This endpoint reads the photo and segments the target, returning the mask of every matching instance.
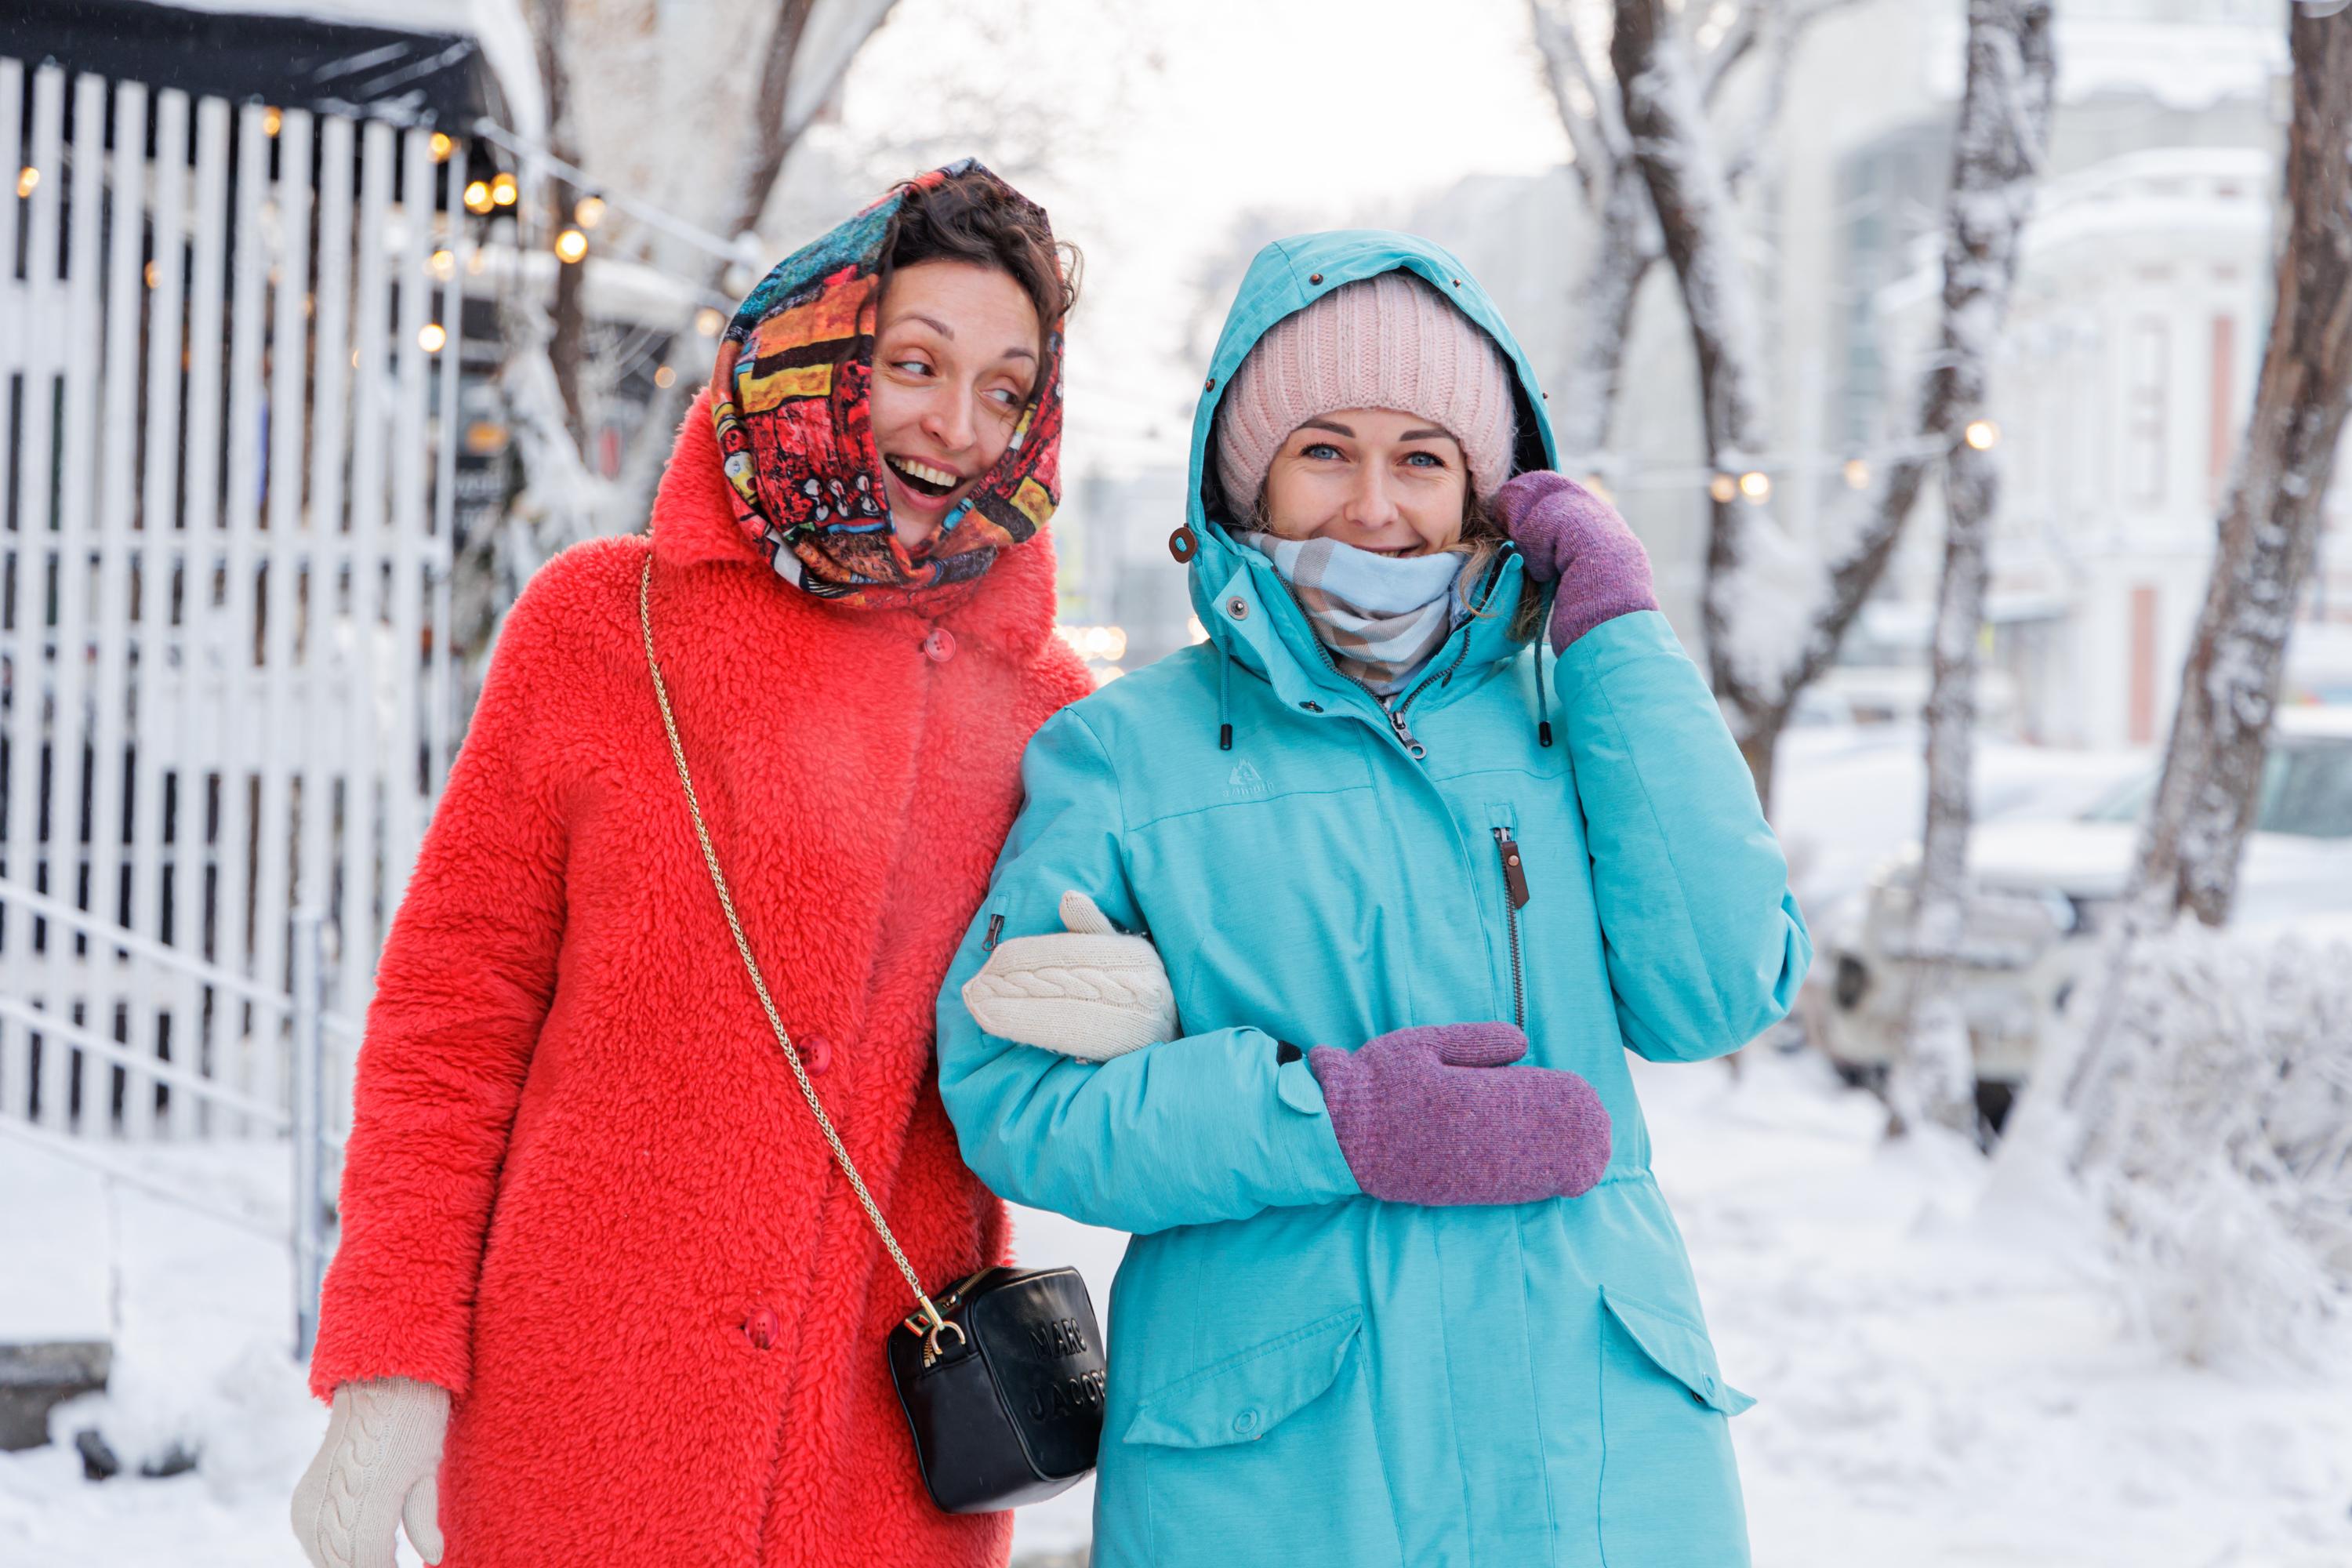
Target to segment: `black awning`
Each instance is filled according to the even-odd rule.
[[[35,64],[50,59],[65,68],[240,100],[258,100],[275,106],[349,113],[363,110],[376,117],[467,128],[480,116],[509,123],[507,105],[478,41],[467,35],[413,31],[302,16],[242,14],[186,8],[142,0],[7,0],[0,18],[0,54]]]

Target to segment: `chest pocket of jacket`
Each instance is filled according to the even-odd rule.
[[[1722,1381],[1713,1348],[1702,1330],[1656,1308],[1603,1289],[1600,1376],[1603,1457],[1600,1523],[1603,1554],[1609,1562],[1745,1564],[1749,1561],[1743,1507],[1725,1418],[1751,1407],[1755,1400]]]
[[[1322,1504],[1331,1496],[1384,1499],[1389,1496],[1365,1384],[1360,1311],[1351,1309],[1302,1326],[1213,1364],[1144,1399],[1122,1434],[1126,1452],[1110,1462],[1141,1462],[1150,1496],[1154,1564],[1228,1568],[1235,1563],[1328,1562],[1355,1564],[1402,1564],[1391,1509],[1355,1509],[1336,1519]]]

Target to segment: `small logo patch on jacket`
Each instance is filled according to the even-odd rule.
[[[1249,761],[1242,760],[1235,764],[1229,777],[1229,794],[1235,799],[1263,799],[1267,797],[1268,790],[1263,778]]]

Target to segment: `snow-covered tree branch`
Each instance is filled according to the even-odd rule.
[[[1711,679],[1769,807],[1778,739],[1801,692],[1825,669],[1895,550],[1927,474],[1968,422],[1940,355],[1930,362],[1917,395],[1916,438],[1885,466],[1872,494],[1821,542],[1796,540],[1782,525],[1767,500],[1718,485],[1712,495],[1702,610]],[[1675,266],[1697,353],[1705,441],[1714,470],[1726,477],[1748,473],[1769,447],[1758,289],[1743,259],[1736,184],[1762,132],[1743,132],[1727,153],[1707,123],[1700,93],[1707,78],[1659,0],[1614,0],[1616,25],[1611,53],[1635,158],[1654,201],[1666,255]],[[1777,25],[1780,37],[1839,6],[1841,0],[1787,6]],[[1720,50],[1742,26],[1751,26],[1748,50],[1773,36],[1773,25],[1736,19]]]
[[[1578,325],[1572,336],[1574,355],[1557,400],[1556,432],[1565,461],[1605,473],[1612,466],[1606,451],[1634,308],[1643,283],[1664,250],[1649,192],[1642,178],[1617,92],[1604,89],[1570,0],[1528,0],[1530,20],[1547,82],[1571,147],[1574,167],[1597,228],[1591,263],[1576,289]],[[1801,6],[1785,0],[1748,0],[1710,44],[1696,46],[1702,103],[1711,109],[1737,66],[1769,39],[1765,79],[1756,86],[1753,110],[1737,128],[1720,133],[1730,152],[1725,180],[1735,195],[1758,164],[1757,148],[1766,141],[1782,103],[1794,46],[1811,20],[1854,0],[1824,0]]]
[[[578,539],[642,527],[681,417],[701,378],[686,373],[654,392],[623,454],[617,477],[606,479],[583,446],[590,437],[585,264],[557,268],[553,290],[545,304],[526,286],[505,311],[505,362],[499,376],[528,484],[508,527],[469,542],[457,567],[459,599],[480,612],[460,644],[479,655],[491,623],[540,562]],[[895,0],[784,0],[762,32],[748,128],[731,150],[718,132],[717,165],[730,171],[687,221],[737,246],[706,245],[694,263],[674,335],[690,335],[695,306],[727,294],[730,268],[764,255],[755,232],[796,144],[841,83],[858,52],[888,16]],[[583,47],[570,0],[530,0],[528,14],[549,114],[550,153],[578,167],[570,68],[573,50]],[[558,172],[540,179],[535,244],[551,244],[586,192]],[[679,104],[676,118],[712,125],[701,104]],[[648,90],[664,74],[646,69]]]

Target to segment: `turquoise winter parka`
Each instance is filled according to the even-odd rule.
[[[1212,521],[1202,498],[1217,396],[1263,331],[1331,288],[1402,267],[1427,279],[1506,348],[1521,386],[1519,467],[1549,467],[1554,446],[1534,375],[1483,291],[1446,251],[1403,235],[1350,230],[1277,242],[1250,267],[1210,366],[1191,451],[1192,596],[1209,639],[1102,689],[1048,721],[1025,752],[1025,803],[940,1002],[940,1088],[968,1163],[1005,1198],[1134,1234],[1109,1302],[1109,1370],[1092,1559],[1100,1568],[1478,1564],[1499,1568],[1727,1568],[1748,1558],[1727,1420],[1752,1403],[1721,1377],[1681,1237],[1650,1171],[1650,1145],[1624,1054],[1692,1062],[1734,1051],[1788,1010],[1811,955],[1778,847],[1708,689],[1656,612],[1606,621],[1557,658],[1508,636],[1523,562],[1507,549],[1483,585],[1487,612],[1458,628],[1389,718],[1370,694],[1335,671],[1269,561]],[[1516,1206],[1423,1207],[1367,1198],[1349,1173],[1308,1065],[1279,1044],[1353,1046],[1403,1026],[1520,1019],[1534,1063],[1585,1076],[1613,1118],[1613,1155],[1602,1183],[1584,1196]],[[1095,1065],[982,1034],[958,994],[998,940],[1058,931],[1057,900],[1072,888],[1158,944],[1178,997],[1185,1037]],[[1523,858],[1524,902],[1505,875],[1506,846]]]

